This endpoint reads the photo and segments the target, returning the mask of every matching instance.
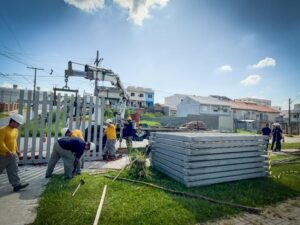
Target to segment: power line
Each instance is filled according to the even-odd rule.
[[[8,30],[9,30],[17,44],[21,50],[23,49],[13,30],[4,17],[0,14],[0,17],[2,21],[6,26]]]
[[[15,58],[12,56],[5,54],[7,53],[0,52],[0,56],[1,55],[18,63],[22,64],[26,66],[28,66],[28,65],[20,60]]]
[[[25,84],[17,80],[13,79],[7,76],[9,75],[5,74],[4,74],[0,72],[0,75],[7,79],[20,84]]]

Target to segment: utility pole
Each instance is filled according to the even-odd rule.
[[[33,94],[33,102],[35,99],[36,92],[35,94],[36,90],[36,71],[39,70],[45,70],[43,68],[29,67],[27,66],[28,69],[34,69],[34,79]]]
[[[97,96],[98,96],[98,75],[97,77],[98,73],[97,71],[96,73],[95,84],[94,95]],[[96,58],[94,63],[98,68],[99,63],[102,63],[100,62],[104,59],[103,58],[99,58],[99,50],[97,50],[97,53]]]

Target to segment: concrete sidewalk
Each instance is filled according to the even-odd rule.
[[[19,166],[19,174],[22,183],[31,183],[28,187],[18,192],[13,192],[12,187],[8,182],[6,172],[0,175],[0,225],[22,225],[29,224],[33,223],[35,219],[37,214],[36,210],[38,205],[38,201],[46,186],[49,180],[44,178],[47,167],[47,165],[39,165],[35,166],[31,165],[24,166]],[[85,168],[82,172],[94,171],[98,169],[106,169],[110,168],[115,169],[120,169],[124,167],[129,163],[129,158],[126,156],[116,161],[108,162],[101,161],[85,162]],[[58,163],[55,168],[54,174],[63,174],[63,163]]]

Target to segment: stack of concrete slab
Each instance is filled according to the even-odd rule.
[[[158,170],[189,187],[246,179],[266,176],[267,170],[265,151],[267,138],[260,135],[243,135],[232,133],[190,133],[186,132],[182,133],[169,133],[157,132],[151,134],[151,140],[153,143],[151,161],[152,165]]]

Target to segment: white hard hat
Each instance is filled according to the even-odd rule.
[[[62,136],[65,136],[67,132],[69,129],[68,127],[63,127],[65,128],[62,128],[61,132]]]
[[[22,125],[23,123],[23,116],[19,114],[12,114],[11,117],[11,119],[18,123],[18,124]]]
[[[106,122],[107,123],[112,123],[112,120],[111,119],[107,119]]]
[[[90,142],[90,144],[89,142],[90,146],[89,150],[91,151],[96,149],[96,145],[94,143]]]

